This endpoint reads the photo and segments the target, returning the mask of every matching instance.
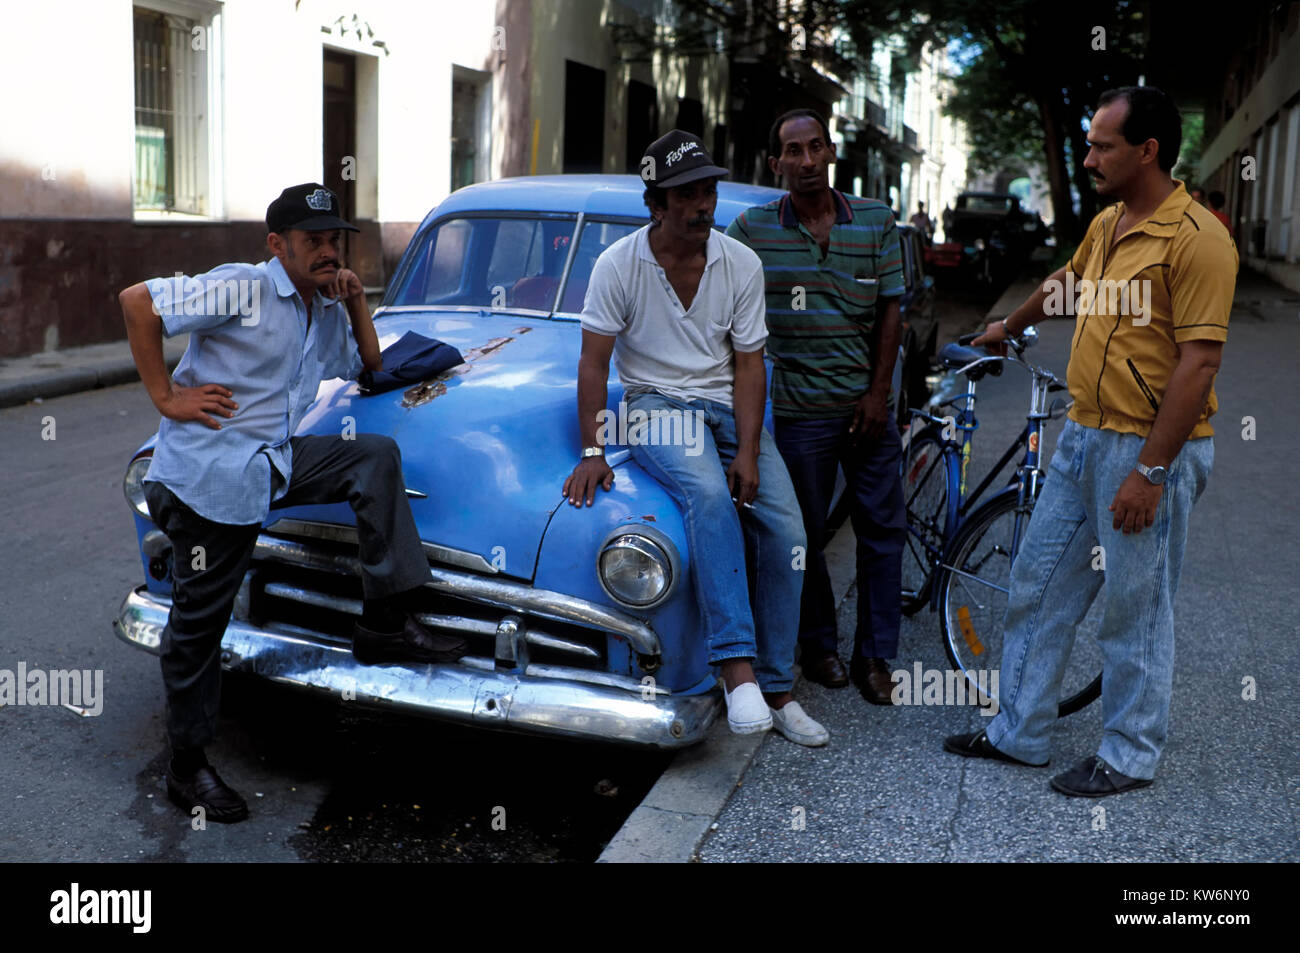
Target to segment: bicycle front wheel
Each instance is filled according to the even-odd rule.
[[[1013,554],[1028,525],[1032,502],[1021,508],[1014,493],[1004,493],[978,508],[953,541],[952,550],[935,582],[940,588],[940,625],[946,650],[952,664],[966,676],[968,691],[981,686],[989,696],[996,696],[990,672],[1001,666],[1004,624]],[[1058,718],[1084,708],[1101,694],[1101,652],[1092,636],[1100,609],[1095,607],[1078,631],[1066,668],[1058,704]]]
[[[934,428],[927,428],[910,441],[903,459],[902,485],[906,509],[908,533],[902,557],[902,610],[907,615],[913,614],[927,603],[933,569],[943,552],[947,534],[948,486],[947,467],[942,444]]]

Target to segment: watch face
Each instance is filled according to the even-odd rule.
[[[1161,466],[1147,468],[1144,474],[1150,483],[1156,485],[1160,485],[1164,483],[1167,475],[1167,469]]]

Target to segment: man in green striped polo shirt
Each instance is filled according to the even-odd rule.
[[[805,108],[781,115],[771,129],[768,162],[773,173],[783,177],[788,193],[777,201],[747,210],[735,219],[726,233],[750,246],[761,257],[765,273],[769,355],[773,359],[772,404],[776,442],[789,471],[803,512],[809,548],[802,598],[799,639],[805,676],[829,687],[844,687],[851,679],[869,702],[891,704],[892,681],[886,660],[896,656],[901,618],[901,556],[906,536],[906,519],[900,475],[901,443],[888,396],[900,336],[899,297],[904,291],[901,251],[893,212],[882,202],[844,194],[830,187],[828,170],[836,154],[824,118]],[[857,543],[858,621],[849,673],[838,657],[834,601],[822,547],[838,465],[844,469]]]

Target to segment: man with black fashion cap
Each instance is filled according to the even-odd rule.
[[[429,577],[428,565],[404,491],[398,447],[390,437],[376,435],[292,436],[324,380],[382,368],[380,351],[359,278],[341,265],[341,230],[358,230],[340,217],[337,196],[321,185],[310,183],[285,189],[267,210],[267,243],[273,257],[261,264],[224,264],[202,275],[152,279],[129,287],[120,294],[131,349],[144,386],[163,418],[144,490],[151,515],[173,545],[173,605],[159,646],[172,759],[167,771],[168,796],[187,811],[202,807],[207,821],[234,822],[247,817],[247,803],[208,766],[203,748],[212,741],[219,709],[220,644],[263,521],[272,508],[347,500],[356,515],[365,610],[354,632],[353,652],[361,662],[454,660],[466,651],[462,638],[426,631],[410,614],[414,595]],[[190,333],[190,345],[170,378],[163,360],[162,337]]]
[[[681,509],[690,548],[690,568],[710,663],[720,668],[731,731],[750,734],[773,727],[796,744],[825,745],[830,735],[790,695],[805,542],[800,514],[787,472],[763,424],[766,382],[763,349],[766,338],[762,265],[753,251],[713,229],[718,179],[728,171],[713,164],[698,137],[675,129],[649,146],[641,166],[652,223],[610,245],[595,263],[586,294],[577,390],[583,456],[562,488],[573,506],[592,505],[598,485],[609,491],[614,479],[598,435],[598,415],[606,409],[610,355],[625,386],[629,421],[677,416],[694,421],[701,440],[690,449],[661,440],[629,442],[635,459],[668,490]],[[753,606],[751,610],[745,553],[747,537],[755,554]]]

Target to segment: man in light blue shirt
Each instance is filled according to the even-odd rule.
[[[429,566],[405,496],[398,447],[390,437],[375,435],[293,436],[323,380],[382,369],[378,340],[357,275],[341,266],[341,230],[358,230],[340,218],[337,196],[312,182],[286,189],[267,210],[268,246],[274,257],[262,264],[224,264],[202,275],[154,279],[128,287],[120,296],[133,356],[145,387],[163,418],[144,490],[151,515],[173,545],[173,602],[160,647],[172,760],[166,775],[169,797],[188,812],[202,806],[209,821],[232,822],[247,818],[247,803],[208,766],[203,748],[214,738],[220,695],[220,644],[262,524],[272,508],[348,500],[357,518],[364,613],[354,632],[353,654],[364,663],[453,661],[467,650],[463,638],[427,630],[412,617],[413,595],[429,578]],[[168,376],[162,353],[162,336],[190,333],[189,345],[173,376]]]

